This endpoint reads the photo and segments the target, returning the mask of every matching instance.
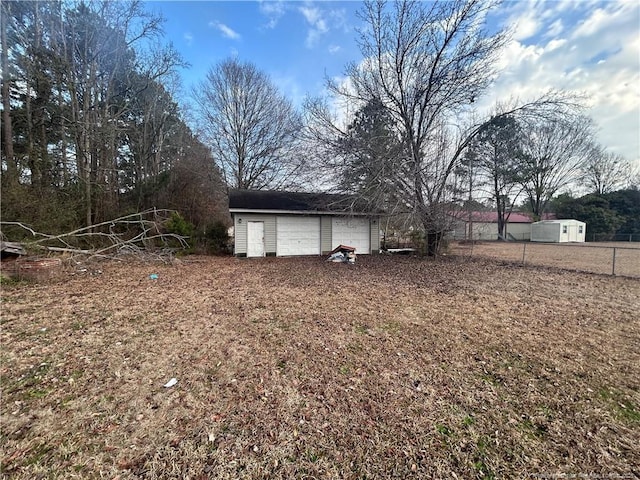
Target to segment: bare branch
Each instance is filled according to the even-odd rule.
[[[215,159],[224,175],[228,185],[233,188],[250,189],[276,188],[290,185],[298,173],[302,156],[298,148],[297,136],[302,126],[301,118],[287,99],[279,93],[267,76],[250,63],[241,63],[231,58],[210,69],[206,78],[193,93],[206,134],[213,150]]]
[[[176,251],[188,248],[187,237],[167,232],[165,226],[173,211],[164,209],[150,209],[145,211],[125,216],[58,235],[52,235],[36,232],[33,228],[19,222],[0,222],[1,226],[16,226],[30,233],[36,239],[30,242],[25,242],[27,247],[49,251],[70,253],[76,255],[105,258],[115,258],[123,254],[135,254],[141,257],[152,256],[158,259],[165,259],[174,255]],[[95,248],[80,248],[78,244],[95,243],[99,245]]]

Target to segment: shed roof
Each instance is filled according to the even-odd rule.
[[[231,212],[248,211],[285,211],[297,213],[311,212],[318,213],[338,213],[381,214],[382,212],[369,210],[365,202],[354,196],[336,194],[278,191],[231,189],[229,193],[229,208]]]
[[[575,219],[551,219],[547,220],[543,220],[536,222],[533,223],[536,224],[560,224],[565,223],[578,224],[582,224],[586,225],[586,223]]]

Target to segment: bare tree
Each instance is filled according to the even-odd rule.
[[[522,185],[529,202],[530,209],[536,218],[541,218],[551,198],[567,185],[580,179],[585,165],[596,152],[593,142],[593,123],[587,116],[566,114],[561,117],[557,117],[525,119],[521,132],[521,159]]]
[[[424,229],[427,239],[428,254],[435,255],[440,241],[447,227],[447,206],[452,188],[451,183],[457,160],[465,146],[452,136],[448,123],[451,118],[468,108],[490,83],[493,76],[496,57],[508,37],[502,32],[492,35],[483,28],[484,16],[497,4],[491,1],[469,0],[456,0],[449,2],[426,2],[398,1],[391,5],[384,1],[366,1],[360,14],[367,27],[360,32],[359,44],[364,59],[361,63],[348,65],[346,73],[349,81],[343,84],[329,82],[330,91],[337,97],[352,100],[362,105],[372,98],[379,98],[392,115],[398,127],[398,134],[406,146],[401,168],[396,169],[397,184],[403,197]]]
[[[216,193],[224,191],[219,175],[206,148],[195,139],[185,123],[167,81],[176,79],[177,65],[185,65],[175,50],[163,42],[160,17],[145,10],[146,4],[138,0],[66,2],[59,0],[1,2],[0,31],[2,74],[2,203],[2,218],[31,223],[38,230],[52,232],[68,231],[82,224],[89,226],[129,211],[173,202],[176,196],[185,202],[175,202],[191,218],[212,218],[204,198],[223,204],[223,196],[207,197],[215,185]],[[197,196],[199,202],[186,202]],[[202,196],[203,186],[210,187]],[[204,175],[211,181],[205,185]],[[200,168],[207,162],[210,168]]]
[[[601,195],[607,194],[619,189],[631,186],[640,173],[637,168],[634,169],[633,165],[618,154],[607,152],[602,149],[598,149],[589,157],[584,165],[583,176],[585,186],[588,188],[590,193],[595,193]]]
[[[360,14],[366,25],[360,33],[360,48],[364,58],[361,62],[348,65],[346,82],[328,81],[329,92],[340,106],[357,110],[374,98],[379,99],[392,116],[398,137],[403,143],[402,156],[388,172],[394,177],[392,182],[405,206],[425,232],[428,255],[437,255],[441,240],[452,224],[451,212],[460,190],[459,165],[469,145],[491,119],[474,119],[472,107],[475,99],[483,93],[494,77],[496,58],[509,37],[505,31],[491,34],[484,28],[485,16],[498,2],[474,0],[456,0],[448,2],[419,2],[398,0],[392,5],[381,1],[366,1]],[[524,104],[498,105],[494,118],[511,115],[524,119],[547,119],[576,106],[576,96],[552,91]],[[322,142],[329,151],[333,149],[338,137],[345,134],[345,129],[338,127],[327,102],[311,98],[305,105],[309,122],[307,128],[315,142]]]
[[[65,12],[62,32],[60,36],[60,46],[64,52],[63,65],[70,103],[70,129],[72,133],[78,180],[84,190],[85,222],[90,225],[116,208],[118,185],[118,155],[123,138],[122,126],[128,115],[134,115],[130,107],[133,103],[130,99],[177,66],[183,63],[171,46],[157,52],[153,61],[144,62],[136,57],[136,48],[159,37],[161,30],[162,17],[145,13],[141,1],[112,2],[101,0],[94,2],[77,4],[74,8]],[[142,75],[131,75],[142,64],[146,67]],[[143,76],[147,81],[144,86],[139,81]]]
[[[277,188],[288,186],[293,182],[299,170],[301,160],[297,147],[297,136],[301,128],[301,118],[292,105],[277,89],[267,76],[250,63],[241,63],[235,59],[229,59],[211,68],[206,78],[193,93],[204,129],[215,157],[228,185],[233,188],[252,189]]]

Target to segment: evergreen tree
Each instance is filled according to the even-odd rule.
[[[338,139],[338,150],[342,155],[344,164],[337,173],[338,187],[343,192],[354,194],[366,201],[370,208],[389,211],[393,209],[398,200],[397,195],[398,190],[394,183],[397,179],[397,170],[401,169],[404,152],[403,144],[397,136],[393,118],[379,99],[375,98],[366,103],[355,115],[355,119],[349,126],[345,135]]]
[[[506,238],[506,223],[521,189],[519,185],[520,179],[519,127],[515,119],[510,116],[499,116],[493,118],[483,126],[470,146],[467,155],[468,169],[472,166],[474,170],[480,177],[481,184],[488,193],[497,211],[498,229],[499,238]]]

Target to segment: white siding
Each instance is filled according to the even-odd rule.
[[[507,233],[513,235],[514,238],[519,241],[524,240],[530,240],[531,230],[531,223],[507,223]]]
[[[247,222],[252,221],[264,221],[265,254],[269,255],[275,255],[276,249],[276,219],[275,215],[250,214],[234,214],[234,230],[235,234],[234,241],[234,255],[246,255],[247,251]]]
[[[497,240],[498,236],[498,228],[497,223],[473,222],[471,225],[473,239],[488,240]]]
[[[555,243],[576,242],[584,242],[586,237],[586,223],[571,219],[565,220],[551,220],[536,222],[532,224],[531,237],[531,241],[540,242],[551,242]]]
[[[244,256],[247,252],[247,221],[259,221],[264,222],[264,242],[266,255],[276,255],[277,249],[277,218],[319,218],[320,252],[325,255],[338,245],[333,245],[333,218],[345,220],[352,219],[362,223],[363,235],[367,237],[369,244],[366,252],[361,251],[362,246],[358,250],[358,254],[378,252],[380,248],[379,218],[370,219],[362,217],[338,217],[330,215],[321,215],[312,217],[299,215],[283,215],[248,213],[233,213],[234,223],[234,254]]]
[[[332,218],[329,216],[323,215],[325,216],[321,216],[321,250],[322,254],[327,254],[332,251],[335,246],[332,246],[332,240],[331,236],[332,226]]]
[[[531,241],[536,242],[559,242],[560,226],[559,222],[548,221],[534,222],[531,227]]]
[[[454,238],[459,240],[468,239],[468,229],[472,227],[472,239],[477,240],[498,240],[498,227],[497,223],[489,222],[473,222],[470,227],[469,223],[462,221],[456,221],[454,224]],[[511,234],[516,240],[530,240],[531,224],[527,223],[507,223],[506,228],[507,234]]]

